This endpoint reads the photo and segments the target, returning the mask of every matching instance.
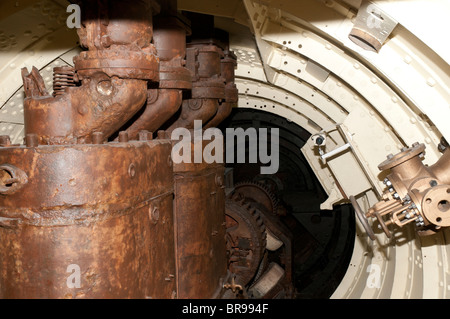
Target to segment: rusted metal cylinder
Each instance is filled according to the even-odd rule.
[[[225,49],[224,56],[221,62],[221,75],[225,80],[226,84],[225,89],[225,102],[222,102],[219,106],[217,112],[213,118],[205,125],[205,129],[213,127],[217,127],[223,121],[231,114],[233,107],[237,106],[239,95],[238,90],[235,83],[235,69],[237,65],[237,58],[235,54],[231,51]]]
[[[190,71],[185,67],[186,61],[186,36],[190,31],[188,23],[181,15],[171,16],[162,15],[155,18],[154,42],[160,62],[159,77],[160,79],[159,84],[160,88],[187,89],[192,89],[192,76]]]
[[[174,249],[172,164],[170,160],[171,142],[160,140],[90,145],[22,147],[7,147],[0,149],[0,163],[7,163],[24,174],[26,179],[21,188],[10,194],[3,193],[0,197],[0,298],[170,298],[176,295],[176,276]],[[0,169],[2,181],[13,169],[5,167]]]
[[[217,298],[222,292],[222,288],[227,272],[227,262],[225,238],[225,198],[223,182],[224,178],[224,164],[216,163],[209,164],[205,162],[197,163],[191,163],[174,163],[174,180],[175,198],[174,211],[176,238],[177,277],[178,297],[183,299],[190,298],[200,299],[211,298]],[[191,149],[194,150],[194,142]]]
[[[159,5],[153,0],[143,0],[133,1],[132,5],[127,0],[89,1],[83,0],[79,2],[82,7],[82,27],[78,29],[78,33],[81,45],[89,50],[74,58],[76,69],[80,78],[89,77],[100,71],[112,76],[135,79],[158,80],[159,61],[152,43],[153,31],[153,21],[152,16],[159,11]]]

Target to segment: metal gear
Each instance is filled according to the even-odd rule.
[[[229,255],[229,268],[231,272],[237,275],[237,283],[243,286],[248,284],[254,279],[264,255],[266,244],[266,228],[263,222],[260,211],[249,202],[243,194],[235,191],[228,196],[225,203],[226,217],[226,230],[227,248]]]
[[[256,206],[261,205],[268,211],[276,215],[278,210],[279,201],[277,197],[267,186],[260,182],[250,181],[243,181],[245,182],[240,182],[235,185],[235,191],[240,193],[244,195],[247,199],[249,201],[256,203]]]

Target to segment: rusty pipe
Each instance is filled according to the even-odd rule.
[[[142,80],[125,80],[115,77],[111,78],[103,73],[97,73],[94,77],[84,80],[82,86],[67,88],[66,94],[55,97],[43,97],[27,96],[24,101],[25,134],[36,134],[39,138],[39,144],[61,144],[90,143],[93,132],[102,132],[105,140],[112,135],[134,115],[144,104],[147,98],[147,82]]]
[[[153,0],[145,0],[133,1],[133,6],[126,0],[91,1],[81,0],[82,10],[82,26],[78,30],[81,45],[89,50],[74,58],[75,68],[80,79],[91,76],[100,70],[110,76],[117,76],[122,78],[135,79],[158,80],[159,59],[157,57],[155,48],[152,43],[153,33],[153,14],[159,12],[159,5]]]
[[[127,129],[130,139],[136,139],[140,131],[145,130],[151,132],[155,132],[179,110],[182,102],[182,91],[174,89],[160,89],[156,90],[149,90],[149,96],[154,92],[153,94],[157,94],[156,100],[149,98],[147,105],[143,114]]]
[[[219,101],[216,99],[191,99],[189,100],[184,100],[182,104],[182,108],[180,117],[168,128],[167,132],[172,132],[174,129],[183,127],[189,129],[194,129],[194,121],[199,120],[205,123],[211,119],[216,113],[218,109],[219,105]]]
[[[226,119],[231,113],[233,108],[236,103],[223,102],[218,106],[218,110],[216,114],[204,127],[206,129],[216,127]]]
[[[224,55],[225,55],[221,62],[221,75],[224,79],[226,83],[225,90],[225,102],[222,102],[219,106],[218,112],[216,114],[205,126],[206,129],[212,127],[216,127],[231,114],[233,107],[237,106],[238,100],[238,90],[235,84],[235,69],[237,65],[237,58],[235,54],[231,51],[225,49]]]

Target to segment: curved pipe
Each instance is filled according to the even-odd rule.
[[[235,103],[224,102],[219,105],[218,110],[216,114],[204,127],[206,129],[214,127],[216,127],[221,123],[231,114],[233,107],[233,106],[237,104]]]
[[[143,106],[147,98],[147,82],[143,80],[124,80],[115,77],[111,78],[102,73],[97,73],[93,78],[84,80],[81,87],[66,88],[66,94],[55,97],[27,97],[24,102],[25,133],[38,135],[40,144],[88,143],[92,141],[92,133],[101,131],[105,140],[117,131]]]
[[[183,127],[189,129],[194,129],[194,121],[199,120],[205,123],[211,119],[216,113],[218,109],[219,105],[219,101],[216,99],[191,99],[189,100],[184,100],[182,104],[182,109],[181,114],[178,120],[169,127],[167,131],[170,132],[177,128]]]
[[[140,131],[145,130],[151,132],[155,132],[178,111],[182,103],[182,91],[175,89],[157,89],[158,94],[156,101],[152,102],[150,96],[146,108],[144,112],[127,130],[130,139],[136,139]]]

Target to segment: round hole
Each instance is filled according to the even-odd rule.
[[[28,182],[28,178],[25,172],[18,168],[12,165],[8,164],[4,164],[0,166],[0,194],[12,194],[20,189]]]
[[[426,198],[426,203],[429,204],[431,204],[432,201],[429,197],[427,200]]]
[[[436,222],[440,223],[442,220],[442,218],[438,217],[436,218]]]
[[[13,184],[12,179],[13,181],[13,177],[11,172],[5,169],[1,169],[3,170],[0,170],[0,184],[4,186],[5,187],[11,187]]]
[[[443,200],[439,202],[437,207],[440,211],[445,213],[449,211],[450,209],[450,202],[446,200]]]

